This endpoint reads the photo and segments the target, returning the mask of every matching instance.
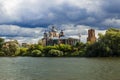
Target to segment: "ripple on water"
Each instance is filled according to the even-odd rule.
[[[41,58],[23,57],[18,57],[12,58],[6,57],[8,58],[0,58],[0,80],[120,80],[120,68],[119,70],[120,64],[120,59],[118,58]]]

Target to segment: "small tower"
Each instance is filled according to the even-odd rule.
[[[48,42],[47,43],[48,38],[48,34],[45,30],[43,37],[44,37],[42,40],[42,45],[45,46],[46,46]]]
[[[62,29],[60,33],[59,32],[59,37],[64,37],[64,33]]]
[[[52,31],[53,32],[57,32],[56,28],[54,27],[56,26],[52,26],[51,32]]]
[[[81,42],[81,34],[79,32],[78,36],[79,38],[79,42]]]
[[[50,35],[53,37],[59,37],[59,35],[56,28],[53,26],[50,32]]]
[[[88,36],[87,41],[91,43],[92,43],[96,42],[95,31],[94,29],[89,29],[88,32]]]
[[[47,39],[48,37],[48,35],[46,31],[44,33],[44,38]]]

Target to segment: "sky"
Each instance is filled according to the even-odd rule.
[[[120,4],[120,0],[0,0],[0,37],[7,39],[5,40],[17,39],[20,43],[25,42],[34,43],[38,41],[38,40],[42,38],[44,31],[49,29],[52,25],[55,25],[58,30],[63,29],[65,33],[65,35],[72,37],[78,37],[79,32],[81,35],[81,41],[85,42],[87,37],[87,30],[92,28],[96,30],[96,37],[98,33],[105,33],[106,29],[113,27],[114,28],[120,28],[120,8],[119,10]]]

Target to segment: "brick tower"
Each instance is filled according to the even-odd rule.
[[[88,32],[88,36],[87,41],[91,43],[92,43],[96,42],[95,31],[94,29],[89,29]]]

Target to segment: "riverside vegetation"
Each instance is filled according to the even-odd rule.
[[[110,30],[109,28],[103,36],[103,34],[99,34],[99,38],[98,38],[97,42],[93,43],[88,42],[86,43],[79,42],[75,45],[73,46],[65,44],[61,44],[52,46],[43,46],[39,44],[34,44],[30,45],[27,47],[19,47],[19,43],[16,41],[11,41],[8,46],[4,41],[4,39],[0,38],[0,56],[24,56],[41,57],[105,57],[116,56],[120,56],[120,30],[118,29],[110,28]]]

